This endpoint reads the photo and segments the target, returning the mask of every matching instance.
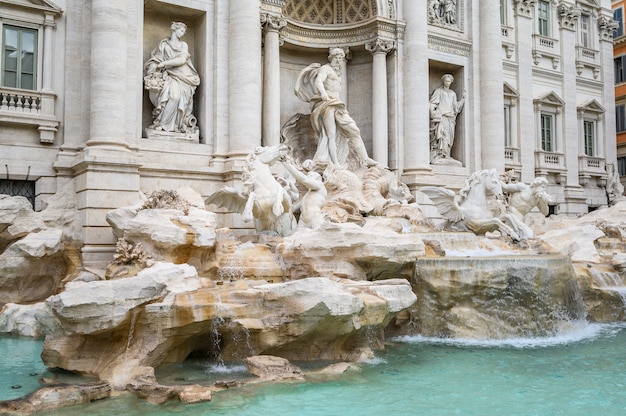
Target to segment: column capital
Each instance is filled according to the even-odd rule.
[[[514,0],[516,13],[521,16],[532,17],[533,11],[537,0]]]
[[[260,22],[265,32],[266,31],[278,31],[287,25],[287,21],[283,17],[269,13],[262,13],[260,16]]]
[[[395,46],[395,43],[393,41],[385,40],[381,38],[378,38],[374,40],[365,44],[365,49],[373,54],[382,53],[386,54],[392,50]]]
[[[562,29],[576,30],[576,25],[578,20],[581,15],[581,9],[573,6],[569,6],[564,3],[560,3],[557,8],[559,16],[559,24]]]
[[[600,41],[606,41],[613,42],[613,36],[614,30],[619,27],[619,23],[611,18],[604,16],[600,16],[598,19],[598,25],[600,33]]]

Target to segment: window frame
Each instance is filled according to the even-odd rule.
[[[624,35],[624,27],[623,16],[624,14],[623,7],[621,6],[614,9],[613,10],[613,19],[618,22],[618,26],[614,31],[614,38],[620,37]],[[619,14],[619,16],[616,15]]]
[[[552,8],[549,0],[539,0],[537,3],[537,16],[536,20],[537,28],[537,33],[541,36],[548,38],[550,38],[552,34],[551,25],[551,10]],[[542,6],[546,6],[544,10]]]
[[[617,157],[617,167],[619,175],[620,176],[626,176],[626,156],[619,156],[621,157]]]
[[[620,56],[614,57],[614,78],[615,84],[619,84],[625,82],[626,82],[626,55],[622,55]]]
[[[616,122],[616,131],[617,133],[621,133],[626,132],[626,104],[624,103],[619,103],[621,104],[616,104],[615,108]]]
[[[555,126],[556,122],[554,113],[544,112],[540,112],[540,128],[541,150],[545,152],[554,153],[557,151],[556,140],[556,131]],[[549,126],[546,126],[545,120],[546,121],[550,120]],[[549,135],[549,137],[545,136]]]
[[[594,45],[593,32],[591,29],[592,25],[592,16],[587,13],[582,13],[578,21],[579,33],[579,40],[580,44],[583,48],[592,49]]]
[[[597,124],[595,120],[585,119],[583,121],[583,152],[585,156],[594,157],[596,156],[597,150],[596,140],[597,134]]]
[[[577,107],[579,136],[579,155],[591,158],[600,158],[605,157],[606,147],[605,141],[605,118],[606,110],[597,100],[591,99]]]
[[[36,27],[30,27],[25,25],[6,23],[0,23],[0,43],[2,50],[0,58],[0,86],[8,88],[13,88],[34,91],[39,90],[40,80],[40,61],[39,57],[40,53],[40,37],[41,39],[40,29]],[[32,82],[30,86],[26,86],[22,85],[23,75],[28,74],[22,69],[23,59],[17,59],[15,74],[15,85],[8,85],[6,80],[7,74],[11,70],[6,68],[7,63],[5,58],[7,30],[14,30],[17,34],[17,51],[19,55],[23,55],[23,51],[22,42],[24,33],[31,33],[33,36],[33,57],[32,72],[28,75],[32,75]]]

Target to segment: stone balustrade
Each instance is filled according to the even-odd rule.
[[[602,157],[579,156],[579,172],[581,173],[590,174],[591,176],[606,175],[605,159]]]
[[[52,92],[33,91],[27,90],[4,87],[0,87],[0,122],[5,123],[11,123],[36,126],[40,134],[40,143],[53,143],[55,134],[58,128],[59,122],[54,113],[54,107],[56,94]]]

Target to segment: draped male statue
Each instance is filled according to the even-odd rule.
[[[318,63],[314,63],[305,68],[300,74],[296,82],[295,91],[296,96],[302,100],[309,103],[311,108],[311,123],[314,133],[318,140],[317,149],[313,161],[329,162],[347,168],[358,167],[353,164],[371,166],[378,163],[371,159],[368,155],[358,127],[347,111],[345,103],[340,99],[341,85],[341,62],[345,57],[344,51],[339,48],[334,48],[330,51],[329,63],[322,65]]]

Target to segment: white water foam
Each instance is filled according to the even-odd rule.
[[[626,324],[594,324],[583,321],[570,322],[569,328],[556,335],[547,337],[525,338],[491,339],[442,338],[431,337],[427,337],[419,335],[415,336],[402,336],[394,338],[392,341],[410,343],[417,343],[438,344],[465,347],[467,346],[476,347],[497,348],[501,347],[512,348],[539,348],[556,346],[570,344],[595,339],[600,337],[613,336],[626,327]]]
[[[244,372],[242,373],[247,373],[247,366],[244,364],[237,364],[227,365],[223,363],[217,363],[210,365],[206,368],[205,372],[212,374],[230,374]]]

